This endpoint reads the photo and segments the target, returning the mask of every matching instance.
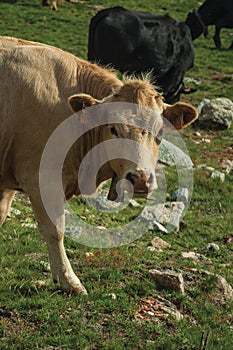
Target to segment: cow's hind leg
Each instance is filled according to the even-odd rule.
[[[54,222],[56,222],[56,225],[51,221],[46,212],[43,205],[40,200],[38,195],[35,197],[29,196],[31,201],[34,213],[38,223],[39,229],[41,234],[44,238],[46,242],[48,248],[49,258],[52,275],[54,282],[59,282],[62,290],[69,292],[74,292],[77,294],[87,294],[85,287],[81,283],[78,277],[75,275],[65,251],[64,244],[64,225],[65,219],[64,212],[63,208],[54,208]]]
[[[232,28],[233,25],[232,12],[227,12],[225,16],[221,16],[217,22],[216,21],[215,30],[214,41],[217,48],[220,48],[221,46],[220,32],[222,28]]]
[[[11,204],[14,198],[15,192],[14,190],[10,190],[6,189],[8,190],[0,190],[0,227],[2,226],[6,218],[8,213],[11,206]]]

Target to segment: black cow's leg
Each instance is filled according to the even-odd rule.
[[[227,14],[219,19],[216,23],[214,39],[215,44],[217,48],[219,48],[221,47],[220,32],[222,28],[232,28],[233,24],[232,13],[227,13]],[[232,45],[230,47],[231,50],[233,47],[233,42]]]
[[[214,39],[215,45],[218,49],[219,48],[221,47],[220,35],[221,27],[218,27],[216,24],[215,29]]]
[[[15,192],[14,190],[10,190],[6,189],[7,190],[0,190],[0,225],[1,227],[4,222],[11,206],[11,204],[14,198]]]

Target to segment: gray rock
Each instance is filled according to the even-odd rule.
[[[181,168],[191,168],[193,167],[193,163],[190,157],[182,150],[178,147],[172,143],[164,139],[163,139],[161,143],[161,145],[159,151],[158,159],[160,163],[170,166],[175,166]]]
[[[156,324],[165,322],[167,318],[170,322],[172,317],[174,319],[179,322],[184,316],[178,311],[177,307],[173,303],[159,295],[155,295],[153,298],[147,299],[141,299],[139,305],[139,309],[140,310],[136,311],[135,317],[137,321],[141,322],[145,321],[146,322],[150,321],[156,323]],[[150,343],[153,344],[154,342]]]
[[[186,204],[188,203],[189,199],[189,192],[187,188],[183,188],[179,189],[175,191],[174,192],[172,196],[172,200],[185,203]]]
[[[160,288],[164,288],[184,294],[184,282],[182,274],[180,273],[175,272],[171,270],[159,271],[161,270],[151,269],[153,270],[149,270],[150,277],[154,280],[155,280],[157,284]]]
[[[112,211],[120,209],[122,203],[118,202],[120,203],[113,202],[115,201],[108,200],[104,194],[97,193],[89,197],[85,197],[85,201],[92,207],[93,207],[98,210],[107,211]]]
[[[229,129],[233,120],[233,103],[230,99],[224,98],[215,98],[217,99],[210,100],[206,99],[202,100],[198,107],[199,115],[198,123],[201,127],[206,129],[221,130]]]
[[[182,221],[183,213],[185,208],[185,204],[182,202],[171,202],[173,203],[171,212],[170,214],[170,218],[167,223],[167,227],[169,231],[173,231],[174,230],[179,231],[180,225],[181,219]]]
[[[148,230],[157,229],[161,230],[161,225],[167,224],[166,229],[164,226],[162,231],[166,233],[173,230],[179,230],[180,221],[181,221],[185,206],[183,202],[166,202],[166,203],[150,206],[146,206],[142,211],[140,215],[141,220],[142,220],[146,223]]]
[[[218,303],[225,304],[227,300],[228,301],[233,301],[233,290],[231,286],[226,280],[226,279],[219,275],[205,270],[200,269],[196,269],[192,268],[188,273],[184,274],[183,275],[185,283],[185,289],[189,286],[196,285],[198,284],[200,280],[204,278],[208,279],[209,275],[215,278],[216,284],[216,289],[213,291],[211,296],[210,296],[214,303]]]

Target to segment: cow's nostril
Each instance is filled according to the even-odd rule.
[[[126,175],[126,178],[129,182],[130,180],[130,182],[133,186],[135,184],[134,175],[130,172]]]
[[[153,183],[154,179],[153,174],[150,174],[149,179],[148,177],[147,183],[149,184]]]

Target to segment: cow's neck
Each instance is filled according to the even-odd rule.
[[[101,145],[103,141],[102,134],[102,126],[90,130],[79,138],[72,147],[71,151],[73,156],[67,158],[67,163],[69,170],[69,174],[72,167],[72,172],[75,176],[76,180],[76,186],[74,194],[78,195],[81,194],[90,194],[94,193],[96,189],[92,186],[93,182],[96,187],[102,182],[112,177],[113,171],[110,166],[108,162],[103,162],[103,157],[105,157],[104,150],[103,148],[97,149],[98,148],[92,149],[96,146],[100,144]],[[92,193],[84,193],[82,187],[81,189],[78,183],[77,174],[80,176],[81,183],[87,184],[90,183],[90,188],[93,189]],[[88,156],[88,160],[85,164],[85,157]],[[98,165],[105,163],[101,167]],[[72,162],[75,158],[75,163]]]
[[[77,82],[78,92],[89,94],[95,98],[100,100],[112,94],[114,89],[118,89],[122,86],[122,82],[116,77],[114,73],[109,70],[104,69],[96,65],[83,61],[77,72]],[[66,173],[72,173],[73,175],[70,182],[76,181],[76,188],[70,191],[77,195],[80,195],[80,189],[77,180],[77,175],[79,172],[81,164],[85,157],[95,146],[103,142],[102,135],[102,126],[90,130],[80,137],[71,148],[70,152],[74,155],[67,158],[65,167],[68,171]],[[94,152],[88,164],[87,170],[84,174],[84,180],[87,181],[92,177],[96,164],[100,164],[103,153],[99,152]],[[96,182],[97,187],[102,181],[112,177],[113,171],[108,163],[105,163],[99,170],[97,175]],[[73,188],[72,184],[70,188]]]
[[[89,94],[95,98],[100,100],[112,94],[112,91],[121,87],[123,83],[116,77],[114,73],[109,70],[105,69],[93,64],[89,63],[85,63],[78,73],[77,80],[78,78],[78,86],[79,92]]]

